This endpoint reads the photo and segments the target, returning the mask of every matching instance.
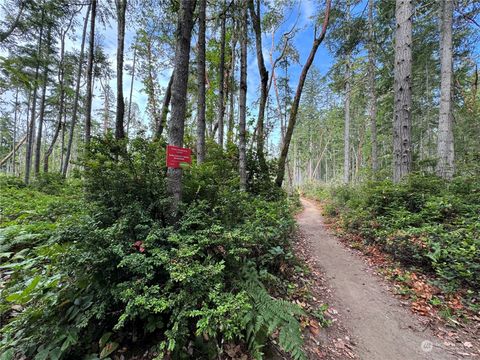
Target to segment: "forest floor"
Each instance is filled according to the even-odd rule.
[[[303,211],[298,214],[299,235],[295,246],[297,254],[306,261],[317,280],[317,289],[313,294],[329,304],[328,316],[333,320],[332,324],[324,330],[315,333],[315,339],[307,340],[307,351],[310,359],[343,359],[356,358],[372,360],[459,359],[479,357],[475,349],[476,345],[457,339],[457,344],[439,337],[437,324],[427,317],[420,316],[412,312],[404,302],[392,293],[392,286],[377,274],[375,268],[358,251],[348,248],[336,237],[330,234],[324,223],[320,210],[314,201],[302,199]],[[321,350],[316,351],[317,357],[312,349],[316,342]]]

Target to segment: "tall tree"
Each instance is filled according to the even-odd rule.
[[[247,33],[248,25],[247,4],[243,3],[241,14],[240,39],[240,78],[239,101],[239,131],[238,136],[239,140],[239,166],[240,188],[242,190],[246,190],[247,177],[246,170],[246,107],[247,85]]]
[[[197,141],[196,145],[197,155],[197,161],[199,165],[204,161],[205,155],[206,108],[206,94],[205,83],[206,71],[205,67],[206,47],[205,41],[206,25],[206,0],[199,0],[199,24],[198,43],[197,72],[198,90],[197,113]]]
[[[42,94],[40,103],[37,136],[35,146],[34,173],[37,177],[40,170],[41,150],[42,138],[46,104],[47,88],[48,79],[49,63],[49,57],[51,41],[51,26],[50,24],[47,33],[47,40],[45,48],[43,52],[42,59],[43,64],[44,68],[43,70],[42,89]]]
[[[87,70],[87,88],[85,110],[85,140],[86,144],[90,144],[91,134],[91,124],[93,88],[93,71],[94,59],[95,37],[95,28],[96,16],[97,0],[91,0],[91,17],[90,22],[89,45],[88,51]]]
[[[257,64],[261,80],[260,89],[260,96],[257,121],[257,155],[261,166],[264,171],[266,168],[266,162],[264,152],[264,146],[265,136],[264,123],[265,111],[268,94],[268,84],[269,76],[265,66],[263,54],[260,7],[260,0],[257,0],[255,5],[255,0],[250,0],[248,1],[255,37]]]
[[[288,124],[280,156],[278,162],[277,172],[275,181],[276,185],[280,187],[282,186],[285,174],[285,166],[292,137],[296,122],[299,105],[304,84],[309,70],[312,64],[319,46],[325,37],[327,30],[330,14],[331,0],[326,0],[326,5],[322,29],[319,35],[316,37],[316,27],[313,44],[306,62],[303,67],[300,75],[294,99],[291,105]]]
[[[440,56],[441,69],[440,106],[438,132],[437,155],[438,159],[437,168],[437,174],[446,179],[452,179],[454,172],[454,145],[453,128],[452,105],[452,72],[453,56],[452,29],[453,7],[453,0],[442,0],[442,18],[441,33]]]
[[[123,72],[124,54],[126,9],[127,5],[127,0],[115,0],[117,19],[117,54],[116,58],[117,62],[117,99],[116,114],[115,139],[121,139],[125,137],[124,122],[125,105],[123,93]]]
[[[185,116],[186,112],[188,75],[189,71],[190,47],[193,25],[193,16],[196,0],[181,0],[178,15],[174,67],[174,75],[172,84],[171,115],[169,127],[169,143],[172,145],[182,147],[184,139]],[[182,169],[169,168],[167,174],[167,189],[172,198],[172,209],[175,216],[178,209],[178,205],[181,200],[182,194]]]
[[[40,26],[36,56],[37,56],[36,63],[32,95],[31,118],[30,122],[27,126],[26,150],[25,153],[25,175],[24,180],[27,185],[30,180],[31,167],[33,147],[35,135],[36,106],[38,87],[38,81],[40,66],[40,61],[39,61],[41,54],[43,35],[44,28],[43,24],[44,20],[44,9],[42,8],[41,22]]]
[[[219,85],[218,108],[218,117],[217,121],[218,125],[218,142],[223,149],[224,131],[225,95],[224,97],[225,89],[225,55],[226,33],[226,14],[225,1],[222,8],[221,22],[220,41],[220,53],[219,76]]]
[[[350,171],[351,167],[350,160],[350,129],[351,115],[350,111],[352,71],[351,66],[351,49],[349,48],[346,53],[345,68],[345,83],[344,88],[345,92],[344,115],[344,174],[343,179],[344,183],[348,183],[350,179]],[[351,17],[350,0],[346,0],[346,21],[348,30],[347,33],[347,43],[349,43],[351,35],[350,30],[351,25],[350,23]]]
[[[70,19],[65,29],[60,29],[60,57],[58,67],[58,73],[57,77],[59,86],[58,102],[57,125],[55,129],[53,137],[51,141],[50,145],[44,155],[44,160],[43,171],[48,173],[49,165],[49,158],[53,151],[56,142],[61,131],[63,127],[62,118],[65,108],[65,42],[66,36],[72,24],[75,14],[73,14]],[[62,155],[63,153],[63,145],[62,147]],[[62,166],[60,170],[62,172]]]
[[[395,37],[394,83],[394,109],[393,132],[393,181],[397,183],[406,175],[411,171],[412,154],[411,133],[412,90],[412,25],[413,7],[412,0],[396,0],[395,17],[396,24]]]
[[[368,7],[368,69],[369,103],[369,112],[371,131],[371,161],[373,174],[378,170],[378,160],[377,137],[377,121],[376,117],[377,113],[377,105],[375,71],[376,71],[375,56],[374,20],[374,0],[369,0]]]
[[[81,78],[83,65],[85,44],[88,21],[90,13],[91,8],[89,5],[84,21],[82,35],[81,45],[76,76],[76,80],[75,95],[73,107],[73,111],[72,118],[69,131],[68,138],[67,146],[65,156],[63,163],[62,173],[64,177],[66,177],[68,169],[72,146],[73,144],[74,132],[77,120],[78,114],[79,99],[80,93]]]

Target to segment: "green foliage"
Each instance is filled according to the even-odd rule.
[[[457,290],[463,286],[479,291],[480,265],[480,224],[479,220],[480,206],[480,183],[476,177],[458,177],[448,184],[436,177],[414,174],[398,185],[385,181],[370,182],[355,186],[339,186],[328,189],[310,190],[311,195],[318,193],[323,200],[328,192],[329,203],[326,209],[330,216],[339,214],[342,226],[347,232],[361,235],[367,243],[379,244],[386,251],[405,264],[420,267],[427,271],[433,271],[443,280],[442,285],[448,290]]]
[[[28,218],[29,225],[37,226],[59,206],[58,216],[49,218],[50,229],[41,232],[41,237],[29,240],[28,248],[17,252],[10,239],[0,272],[6,275],[0,299],[0,315],[5,324],[0,341],[0,351],[35,358],[76,359],[88,354],[93,357],[109,357],[121,344],[132,351],[154,345],[158,353],[178,358],[188,357],[188,352],[192,350],[197,358],[211,358],[218,355],[225,341],[246,341],[259,359],[262,347],[271,335],[278,331],[280,345],[296,359],[302,359],[300,326],[294,317],[301,314],[298,308],[283,300],[272,298],[256,274],[261,271],[263,279],[273,277],[282,263],[292,259],[288,238],[294,224],[290,202],[284,194],[239,192],[236,168],[223,154],[212,152],[202,166],[194,165],[184,170],[184,200],[178,218],[172,220],[165,182],[165,155],[162,144],[135,139],[126,146],[108,138],[92,141],[89,155],[82,161],[83,169],[81,187],[51,178],[41,178],[31,187],[22,187],[8,179],[10,193],[1,201],[7,205],[16,199],[15,205],[7,206],[6,230],[23,223],[19,215],[24,209],[36,209]],[[78,204],[70,209],[60,205],[71,200]],[[85,191],[85,201],[70,194]],[[142,345],[135,342],[137,337],[143,338]]]

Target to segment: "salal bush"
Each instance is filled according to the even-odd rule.
[[[127,144],[107,138],[92,143],[90,154],[82,161],[86,212],[74,223],[60,227],[35,252],[34,271],[26,271],[18,258],[10,257],[8,265],[17,270],[14,274],[16,281],[8,281],[2,293],[1,312],[7,323],[2,330],[1,351],[12,355],[52,359],[105,358],[122,346],[143,351],[154,344],[158,357],[189,358],[214,358],[221,352],[223,344],[230,342],[243,342],[257,359],[262,357],[262,348],[273,333],[279,334],[278,343],[296,359],[302,359],[300,325],[296,318],[302,314],[299,308],[283,300],[273,298],[267,291],[269,285],[292,258],[289,248],[289,237],[294,224],[288,199],[280,192],[266,196],[239,191],[234,155],[211,157],[204,165],[187,168],[184,172],[184,202],[177,217],[171,215],[165,180],[165,157],[162,144],[136,139]]]

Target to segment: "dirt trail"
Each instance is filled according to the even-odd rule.
[[[312,256],[324,274],[329,286],[334,290],[332,305],[339,313],[344,325],[351,334],[356,344],[356,352],[362,360],[405,360],[428,359],[440,360],[458,358],[445,350],[442,343],[432,335],[431,331],[420,323],[417,317],[407,309],[403,308],[398,300],[389,292],[384,281],[370,271],[361,257],[353,253],[340,243],[338,239],[328,233],[324,226],[320,212],[313,202],[302,199],[304,210],[298,217],[298,222],[300,229],[305,235]]]

